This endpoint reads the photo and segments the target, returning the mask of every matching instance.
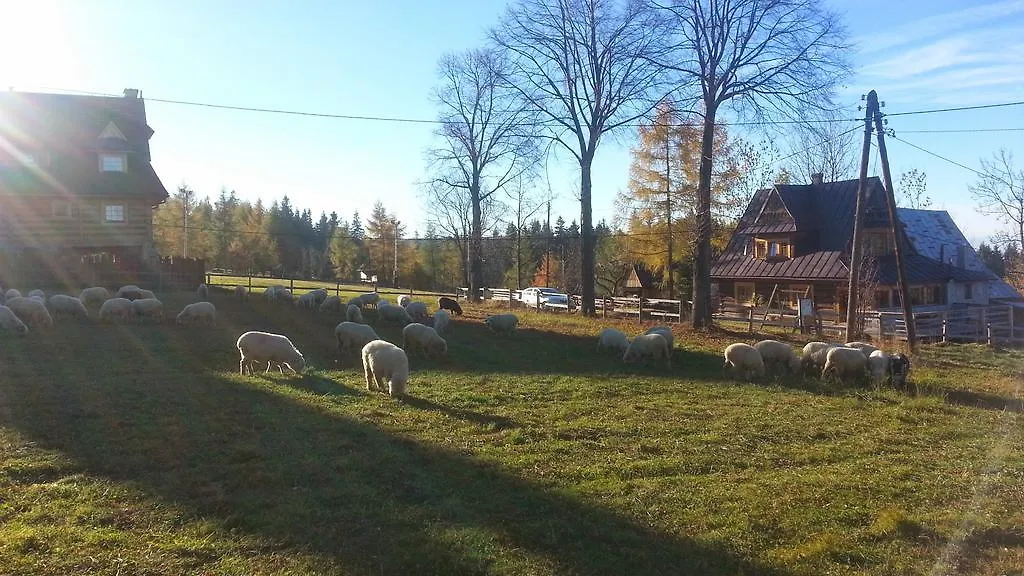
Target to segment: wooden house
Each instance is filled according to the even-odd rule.
[[[661,286],[662,282],[661,275],[656,274],[642,264],[638,263],[633,265],[630,272],[622,292],[627,296],[649,298],[660,298],[662,294]]]

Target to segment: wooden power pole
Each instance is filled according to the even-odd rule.
[[[912,351],[916,351],[916,330],[912,310],[912,303],[909,296],[904,263],[904,254],[903,235],[898,225],[897,210],[894,195],[894,191],[884,138],[883,117],[876,102],[874,113],[874,120],[886,194],[886,200],[888,208],[889,226],[893,236],[894,248],[897,270],[897,286],[902,307],[907,336],[908,345]]]
[[[874,112],[878,110],[877,94],[872,90],[867,96],[867,103],[865,115],[865,128],[856,201],[852,238],[851,259],[850,263],[846,325],[846,340],[850,341],[858,336],[857,315],[862,254],[861,237],[861,230],[867,183],[867,177],[870,154],[871,125]]]

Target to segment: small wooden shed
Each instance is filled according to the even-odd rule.
[[[640,296],[644,298],[658,298],[661,294],[661,286],[662,280],[661,275],[653,272],[642,264],[638,263],[633,265],[623,290],[625,295],[635,297]]]

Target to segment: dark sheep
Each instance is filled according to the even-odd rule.
[[[438,308],[447,310],[457,315],[462,315],[463,313],[461,306],[456,300],[448,297],[440,297],[437,302]]]
[[[893,386],[899,390],[904,390],[911,393],[916,392],[916,388],[907,380],[911,366],[909,358],[905,355],[901,353],[896,353],[891,356],[888,370],[888,376]]]

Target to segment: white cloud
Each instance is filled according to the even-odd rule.
[[[954,31],[974,29],[985,23],[997,22],[1019,14],[1024,14],[1024,0],[1005,0],[1000,2],[996,2],[952,12],[930,16],[892,28],[877,34],[867,35],[856,38],[855,42],[860,48],[862,54],[877,52],[918,42]]]

